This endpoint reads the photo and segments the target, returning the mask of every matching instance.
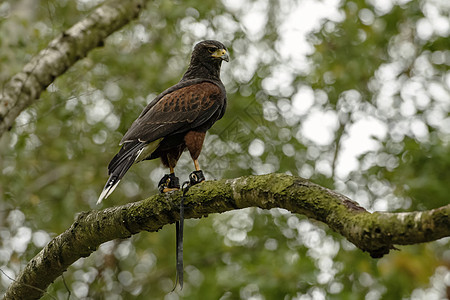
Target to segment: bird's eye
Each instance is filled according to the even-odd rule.
[[[215,47],[209,47],[208,50],[208,52],[213,53],[218,49]]]

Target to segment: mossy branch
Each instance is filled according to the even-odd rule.
[[[84,19],[62,33],[48,44],[48,46],[31,59],[24,67],[22,71],[12,77],[2,88],[0,95],[0,136],[12,127],[14,121],[18,115],[40,97],[41,93],[59,76],[78,61],[83,58],[93,49],[102,45],[107,37],[138,16],[147,0],[131,0],[125,1],[116,0],[110,1],[96,9]]]
[[[249,207],[258,207],[264,209],[283,208],[295,213],[302,214],[325,223],[333,230],[339,233],[362,250],[368,252],[372,257],[379,258],[388,253],[396,244],[405,245],[431,241],[450,236],[450,205],[428,211],[397,213],[369,212],[347,197],[298,177],[281,174],[272,174],[257,176],[247,176],[233,179],[204,182],[189,189],[185,203],[185,218],[200,218],[211,214]],[[81,213],[69,229],[55,238],[39,253],[31,260],[8,289],[4,299],[36,299],[42,296],[43,291],[73,263],[81,257],[87,257],[102,243],[119,238],[126,238],[141,231],[157,231],[165,225],[173,223],[178,219],[179,205],[181,198],[181,191],[169,194],[157,195],[141,201],[121,206]]]

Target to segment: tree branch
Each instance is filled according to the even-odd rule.
[[[34,57],[24,67],[22,71],[11,78],[5,85],[0,96],[0,136],[12,127],[13,122],[21,112],[39,98],[41,93],[53,82],[55,78],[61,75],[79,60],[83,58],[93,49],[102,45],[107,37],[138,16],[147,0],[130,0],[126,1],[114,0],[101,6],[83,20],[79,22],[50,42],[47,47]]]
[[[249,207],[259,207],[264,209],[283,208],[295,213],[302,214],[325,223],[333,230],[339,233],[361,249],[376,258],[381,257],[394,248],[394,244],[406,245],[426,242],[450,236],[450,205],[428,211],[418,212],[395,213],[369,212],[347,197],[298,177],[294,177],[282,174],[271,174],[258,176],[248,176],[235,179],[208,181],[193,187],[189,190],[185,204],[185,218],[200,218],[212,213],[217,213]],[[122,206],[81,213],[69,229],[55,238],[39,253],[32,259],[7,290],[4,299],[38,299],[45,289],[73,263],[81,257],[86,257],[96,250],[99,245],[107,241],[119,238],[126,238],[141,231],[157,231],[165,225],[173,223],[178,219],[179,205],[181,198],[181,191],[169,194],[156,195],[144,200]]]

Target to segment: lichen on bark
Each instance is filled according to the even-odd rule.
[[[257,176],[246,176],[238,178],[204,182],[191,188],[187,194],[185,205],[185,218],[200,218],[211,214],[249,207],[268,209],[277,207],[301,214],[325,223],[333,230],[339,233],[362,250],[367,252],[373,257],[381,257],[386,254],[398,244],[405,245],[426,242],[450,236],[450,205],[428,211],[420,212],[395,213],[379,212],[370,213],[353,201],[345,196],[301,178],[282,174],[270,174]],[[179,217],[179,205],[181,198],[181,192],[175,192],[162,195],[158,194],[141,201],[120,206],[80,213],[70,228],[55,238],[31,260],[7,291],[4,299],[38,299],[45,289],[73,263],[79,258],[89,256],[101,243],[118,238],[126,238],[141,231],[156,231],[168,224],[176,222]]]

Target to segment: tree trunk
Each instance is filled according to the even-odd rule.
[[[147,0],[115,0],[102,5],[81,21],[62,33],[37,55],[33,57],[29,63],[25,65],[22,71],[11,78],[4,86],[0,95],[0,136],[12,127],[14,121],[18,115],[40,97],[41,93],[53,82],[55,78],[61,75],[79,60],[83,58],[93,49],[102,45],[107,37],[138,16]]]

